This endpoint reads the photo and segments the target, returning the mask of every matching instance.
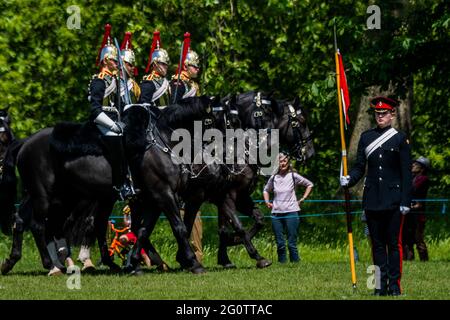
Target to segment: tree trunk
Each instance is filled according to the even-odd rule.
[[[406,89],[406,96],[404,100],[400,100],[400,104],[397,117],[394,119],[393,126],[394,127],[406,133],[409,138],[411,133],[412,128],[411,119],[411,111],[413,107],[413,79],[412,75],[405,79],[405,83],[404,85]]]

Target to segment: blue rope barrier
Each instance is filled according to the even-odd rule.
[[[442,202],[442,209],[438,212],[426,212],[427,215],[436,214],[445,215],[447,212],[447,202],[449,202],[449,199],[415,199],[412,201],[429,202]],[[334,212],[330,213],[326,213],[304,214],[300,213],[299,218],[307,217],[314,217],[329,216],[342,215],[347,214],[344,212]],[[303,202],[310,203],[342,203],[346,200],[334,199],[326,200],[322,199],[310,199]],[[201,218],[204,219],[217,219],[218,215],[215,213],[202,213]],[[110,219],[123,219],[123,216],[110,216]],[[352,211],[351,215],[360,214],[364,211]],[[256,203],[263,203],[266,201],[257,199],[253,201]],[[362,200],[356,199],[351,200],[351,202],[362,202]],[[239,216],[239,218],[251,218],[248,216]],[[272,217],[272,215],[265,215],[264,218],[268,218]],[[159,219],[167,219],[163,214]],[[20,205],[16,204],[16,208]]]

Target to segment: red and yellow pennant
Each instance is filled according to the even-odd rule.
[[[344,67],[342,55],[340,53],[338,49],[336,55],[337,53],[339,68],[339,87],[342,103],[342,108],[345,119],[347,124],[350,124],[350,118],[349,120],[348,110],[350,106],[350,98],[348,89],[347,80]]]

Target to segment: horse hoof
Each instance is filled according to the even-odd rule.
[[[269,260],[265,259],[262,259],[257,261],[256,266],[259,268],[265,268],[271,265],[273,263]]]
[[[236,265],[230,262],[231,263],[224,264],[222,265],[224,269],[235,269],[237,268]]]
[[[132,276],[143,276],[144,274],[143,270],[141,269],[134,269],[136,270],[132,270],[130,274]]]
[[[5,275],[10,272],[12,268],[11,267],[7,261],[5,261],[1,263],[1,271],[2,275]]]
[[[191,273],[196,274],[201,274],[206,273],[206,270],[202,267],[204,266],[199,265],[201,266],[197,266],[193,267],[190,269]]]
[[[94,273],[96,270],[95,266],[83,266],[81,270],[83,273],[90,274]]]
[[[83,266],[81,270],[84,273],[92,273],[96,271],[96,267],[95,266],[90,259],[87,259],[83,264]]]
[[[59,276],[64,274],[64,272],[60,269],[56,267],[54,267],[49,271],[48,276]]]
[[[122,271],[122,268],[118,265],[114,263],[113,264],[109,266],[110,270],[115,273],[118,273]]]

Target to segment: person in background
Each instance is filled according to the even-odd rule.
[[[119,241],[122,247],[121,253],[128,259],[124,264],[126,269],[129,262],[130,255],[133,247],[137,241],[137,237],[131,230],[131,210],[128,205],[123,208],[123,226],[129,230],[125,233],[119,236]],[[149,268],[156,266],[159,271],[166,271],[170,270],[167,264],[163,261],[158,253],[151,243],[148,243],[149,248],[147,249],[142,248],[140,253],[143,263]]]
[[[428,250],[424,238],[424,234],[426,219],[425,211],[426,207],[426,202],[419,200],[426,200],[429,186],[429,179],[427,175],[427,171],[430,167],[430,160],[422,156],[414,161],[412,165],[412,173],[413,177],[412,188],[412,198],[413,200],[410,213],[406,216],[405,221],[403,242],[404,260],[414,260],[414,244],[416,245],[420,260],[423,261],[428,261]]]
[[[289,253],[290,262],[298,262],[300,258],[297,247],[297,243],[299,224],[299,215],[301,203],[308,197],[312,190],[313,186],[312,182],[295,172],[292,167],[286,154],[281,153],[279,156],[279,167],[278,172],[270,177],[264,188],[263,194],[266,206],[271,209],[272,215],[272,226],[275,236],[277,247],[278,260],[281,264],[287,262],[286,241],[284,234],[286,231]],[[298,201],[294,190],[298,186],[303,186],[306,188],[302,197]],[[270,201],[270,193],[274,193],[274,199],[272,204]]]

